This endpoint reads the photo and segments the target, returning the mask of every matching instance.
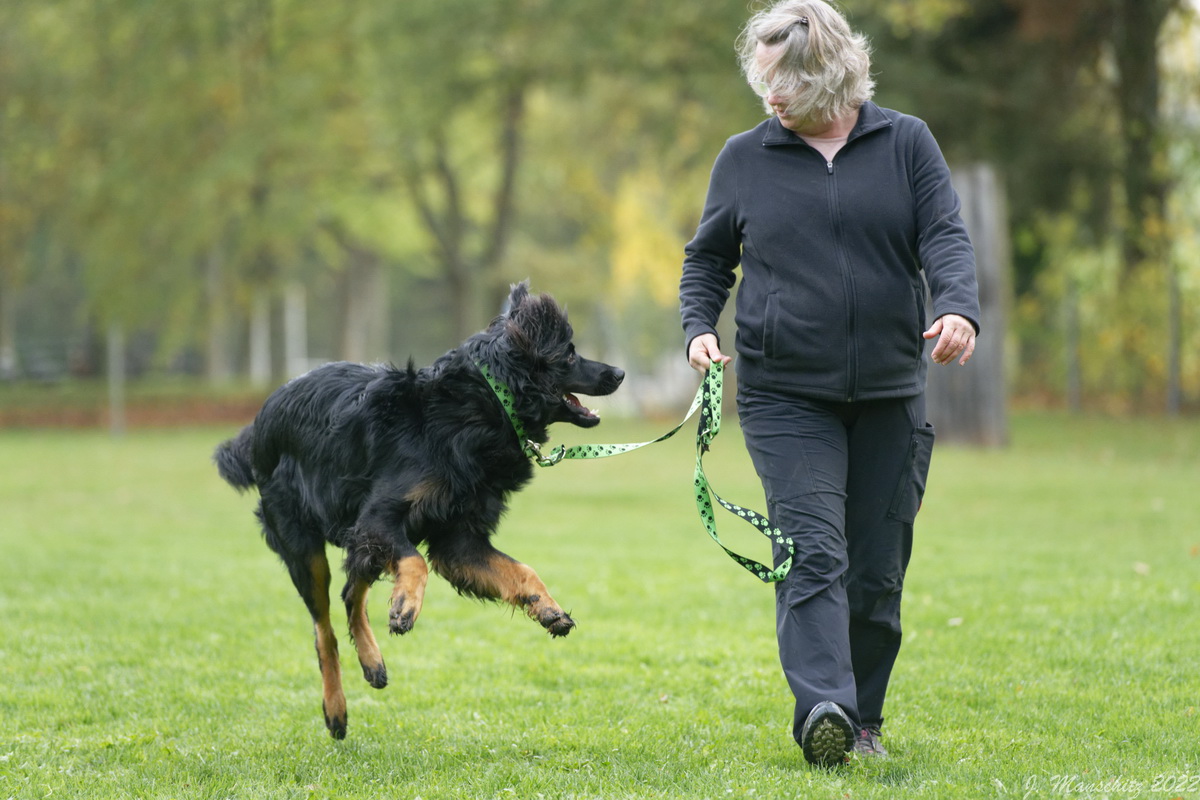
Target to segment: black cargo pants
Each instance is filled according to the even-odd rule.
[[[923,495],[934,436],[933,428],[926,422],[924,396],[844,403],[808,399],[739,385],[738,410],[745,441],[765,490],[771,523],[795,542],[796,554],[790,574],[776,585],[777,634],[782,668],[796,700],[793,732],[797,739],[809,711],[822,700],[836,701],[857,726],[882,725],[884,697],[901,641],[900,606],[904,575],[911,555],[913,523]],[[782,562],[782,550],[776,546],[775,564]]]

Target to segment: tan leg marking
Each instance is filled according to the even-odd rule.
[[[346,700],[343,692],[337,642],[330,619],[329,595],[330,575],[328,561],[323,551],[311,559],[310,567],[314,588],[314,598],[317,614],[314,620],[315,641],[323,685],[323,709],[327,727],[334,738],[341,739],[346,735],[347,719]]]
[[[387,685],[387,671],[377,641],[369,624],[367,612],[367,597],[371,584],[363,580],[352,584],[349,595],[346,599],[346,607],[350,633],[355,646],[364,677],[374,688],[381,689]]]
[[[402,558],[394,562],[391,568],[395,575],[395,580],[389,614],[389,630],[394,634],[403,634],[411,631],[422,608],[424,595],[428,577],[428,569],[425,559],[418,554]]]
[[[576,624],[554,600],[534,569],[497,551],[487,557],[485,565],[477,566],[434,562],[434,568],[460,590],[481,597],[497,599],[521,609],[556,637],[567,635]]]

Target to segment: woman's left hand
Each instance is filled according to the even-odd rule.
[[[931,354],[932,359],[936,364],[945,365],[950,363],[961,354],[960,365],[965,365],[975,350],[976,331],[972,323],[964,317],[954,314],[946,314],[936,320],[929,329],[922,334],[925,339],[939,339]]]

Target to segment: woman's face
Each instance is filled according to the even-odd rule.
[[[764,98],[765,102],[769,105],[784,127],[790,130],[798,131],[803,121],[787,116],[787,106],[791,99],[790,97],[769,89]],[[773,76],[768,67],[774,60],[775,51],[783,45],[766,45],[760,42],[756,46],[755,58],[759,74],[769,87]]]

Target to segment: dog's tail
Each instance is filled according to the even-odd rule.
[[[239,491],[244,491],[256,485],[250,455],[251,441],[253,434],[253,425],[246,425],[237,436],[220,444],[213,455],[218,471],[222,478]]]

